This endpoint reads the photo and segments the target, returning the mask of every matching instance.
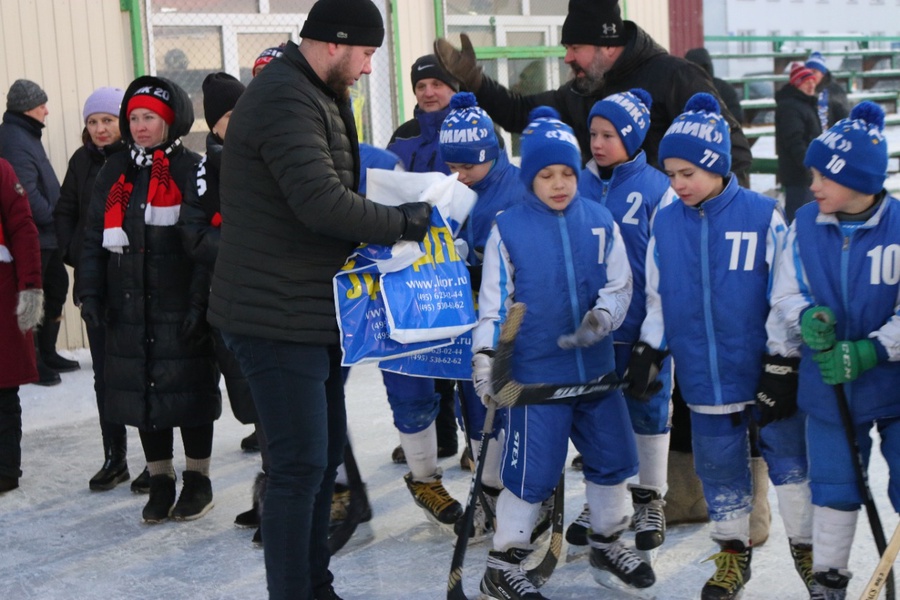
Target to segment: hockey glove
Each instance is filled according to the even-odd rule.
[[[631,382],[626,391],[629,395],[646,402],[662,389],[662,383],[658,379],[663,361],[668,353],[658,350],[643,342],[639,342],[633,347],[629,363],[623,378]]]
[[[833,312],[830,308],[823,306],[812,306],[805,311],[801,318],[801,335],[804,342],[813,350],[830,350],[836,343],[835,331],[835,317]]]
[[[612,317],[606,310],[595,308],[588,311],[585,315],[578,329],[572,334],[563,335],[559,337],[557,342],[559,347],[563,349],[569,349],[577,347],[589,347],[599,342],[609,334],[612,328]]]
[[[24,333],[38,325],[43,318],[44,298],[43,290],[31,288],[20,291],[17,296],[16,316],[19,329]]]
[[[480,89],[483,79],[482,69],[477,63],[473,46],[467,34],[460,34],[461,48],[457,49],[444,38],[436,39],[433,46],[434,52],[442,68],[461,83],[463,88],[468,91],[476,92]]]
[[[420,242],[424,239],[429,230],[431,221],[431,213],[433,209],[432,205],[426,202],[410,202],[398,206],[406,219],[406,227],[399,240]]]
[[[483,350],[473,354],[472,365],[472,374],[473,384],[477,393],[485,405],[488,397],[494,394],[491,377],[492,373],[493,355],[493,350]]]
[[[869,339],[855,341],[838,341],[832,349],[814,354],[813,359],[818,364],[824,383],[831,385],[836,385],[854,381],[865,371],[877,365],[878,359],[874,342]]]
[[[95,329],[101,327],[103,323],[101,309],[99,301],[96,297],[91,296],[81,299],[81,317],[87,326]]]
[[[759,382],[756,394],[756,404],[758,411],[758,425],[762,427],[772,422],[788,418],[797,412],[797,398],[799,358],[791,358],[774,355],[767,355],[763,361],[763,372]]]

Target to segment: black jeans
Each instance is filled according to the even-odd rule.
[[[190,458],[197,459],[205,459],[211,456],[214,426],[210,424],[193,427],[180,427],[181,434],[185,455]],[[173,459],[174,429],[163,429],[157,431],[149,432],[141,430],[140,435],[142,445],[147,462]]]
[[[60,318],[67,295],[69,282],[68,275],[61,257],[61,252],[57,249],[51,249],[41,248],[42,282],[44,294],[45,308],[44,322],[54,321]]]
[[[21,405],[18,393],[19,387],[0,388],[0,476],[16,479],[20,478],[22,474],[21,467],[21,444],[22,432]]]

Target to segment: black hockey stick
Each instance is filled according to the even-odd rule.
[[[467,407],[469,402],[476,401],[480,403],[480,399],[471,399],[467,397],[464,391],[464,386],[458,386],[458,396],[460,404],[460,413],[462,418],[464,431],[466,439],[466,446],[470,456],[474,457],[476,453],[476,449],[472,446],[472,439],[470,432],[472,431]],[[488,523],[494,522],[495,515],[485,497],[483,485],[478,496],[481,502],[482,507],[485,513],[485,522]]]
[[[359,524],[372,515],[367,495],[366,487],[361,477],[349,440],[347,440],[344,450],[344,462],[347,475],[350,498],[346,518],[338,524],[329,532],[328,543],[330,553],[334,555],[349,541]]]
[[[852,415],[843,385],[839,384],[833,386],[846,439],[855,459],[853,463],[858,490],[864,500],[864,504],[872,533],[879,555],[884,555],[887,547],[887,543],[880,518],[876,508],[869,484],[866,470],[855,431]],[[886,590],[886,600],[895,600],[895,587],[892,569],[887,575]],[[826,323],[830,322],[829,317],[823,312],[818,312],[812,316]]]
[[[459,531],[451,562],[447,588],[447,600],[468,600],[463,588],[463,567],[470,531],[473,527],[476,500],[481,492],[481,481],[484,468],[484,461],[493,428],[493,423],[498,405],[490,398],[487,404],[487,412],[482,430],[482,440],[475,461],[475,471],[471,483],[462,525]],[[524,304],[517,303],[510,308],[506,320],[501,328],[497,352],[507,351],[511,357],[511,350],[525,311]]]
[[[541,562],[535,567],[527,572],[528,579],[537,587],[541,587],[549,580],[557,565],[562,551],[565,492],[565,470],[563,470],[554,494],[554,506],[551,515],[551,534],[549,547]]]

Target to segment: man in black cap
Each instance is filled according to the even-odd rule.
[[[399,240],[422,241],[429,227],[431,206],[423,202],[390,207],[375,204],[356,193],[360,176],[357,134],[348,88],[371,70],[371,57],[384,40],[383,18],[372,0],[319,0],[311,9],[301,31],[302,43],[287,42],[282,57],[270,63],[249,85],[231,115],[222,160],[220,242],[210,296],[208,321],[221,331],[227,346],[234,352],[249,383],[271,459],[261,526],[269,594],[272,599],[336,599],[329,563],[328,528],[335,473],[344,453],[346,423],[338,330],[331,281],[358,242],[389,245]]]
[[[34,337],[40,385],[55,385],[61,382],[59,371],[70,371],[79,369],[79,363],[59,355],[55,349],[69,282],[57,240],[53,216],[60,194],[60,185],[41,141],[42,131],[49,112],[47,108],[48,96],[38,84],[26,79],[19,79],[12,84],[7,93],[7,107],[0,130],[0,156],[11,164],[27,193],[34,221],[38,228],[40,239],[43,287],[45,296],[45,311],[43,324],[36,329]]]
[[[669,125],[682,111],[688,99],[695,93],[704,92],[716,95],[712,81],[702,69],[684,59],[670,55],[633,21],[622,21],[618,0],[571,0],[562,30],[561,42],[566,49],[565,61],[572,71],[574,77],[556,90],[527,96],[514,93],[485,75],[477,64],[473,47],[467,35],[461,34],[461,50],[442,38],[435,41],[435,53],[445,69],[461,82],[463,88],[475,93],[479,104],[498,125],[511,132],[521,132],[527,124],[529,111],[538,105],[550,105],[559,110],[562,120],[573,128],[580,145],[584,163],[591,159],[588,114],[594,103],[614,93],[625,92],[632,88],[643,88],[649,92],[653,100],[650,117],[650,128],[643,144],[649,162],[656,166],[658,145]],[[730,125],[732,148],[732,169],[744,186],[749,185],[749,171],[752,159],[747,140],[733,116],[722,111]]]

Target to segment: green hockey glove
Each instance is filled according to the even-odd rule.
[[[824,382],[830,385],[835,385],[855,381],[863,372],[876,366],[878,360],[874,342],[869,339],[856,341],[841,341],[836,343],[832,349],[814,354],[813,358],[818,365]]]
[[[830,308],[823,306],[812,306],[803,313],[801,320],[801,334],[804,342],[813,350],[829,350],[836,344],[835,329],[835,317],[833,312]]]

